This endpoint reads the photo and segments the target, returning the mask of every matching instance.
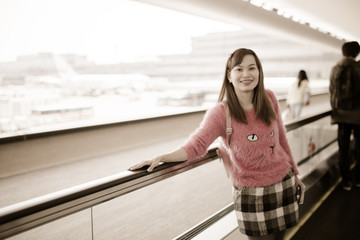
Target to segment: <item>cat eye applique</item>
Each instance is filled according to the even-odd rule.
[[[247,136],[247,138],[248,140],[253,142],[258,140],[259,139],[257,135],[255,134],[251,134]]]
[[[256,134],[251,134],[247,136],[247,139],[252,142],[254,142],[260,139],[259,138]],[[271,136],[274,136],[274,132],[273,129],[270,133]]]

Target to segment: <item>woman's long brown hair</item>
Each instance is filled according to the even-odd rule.
[[[307,80],[308,80],[308,78],[305,70],[300,70],[298,74],[298,88],[300,88],[301,84],[302,81]]]
[[[275,112],[271,103],[265,91],[264,84],[264,79],[262,66],[260,61],[255,52],[250,49],[240,48],[230,55],[227,61],[224,77],[223,83],[220,92],[218,100],[219,102],[226,99],[229,107],[230,112],[233,118],[240,122],[247,124],[248,122],[246,118],[245,112],[240,103],[236,95],[235,90],[233,86],[230,82],[228,78],[228,74],[234,67],[238,65],[242,62],[245,55],[253,55],[255,59],[257,67],[259,71],[259,81],[257,86],[255,87],[252,102],[256,113],[256,117],[264,122],[268,125],[272,124],[271,123],[271,119],[277,119]]]

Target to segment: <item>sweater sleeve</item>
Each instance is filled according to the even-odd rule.
[[[212,108],[207,111],[200,125],[190,136],[181,147],[187,152],[188,160],[193,160],[199,157],[204,156],[207,152],[208,147],[220,136],[225,136],[225,114],[223,106],[219,103]]]
[[[295,175],[298,175],[299,173],[297,166],[293,158],[290,147],[288,143],[288,141],[286,137],[286,133],[284,125],[282,120],[280,111],[278,101],[275,95],[272,91],[268,90],[267,91],[267,92],[273,104],[275,112],[277,116],[277,121],[279,132],[279,141],[281,146],[287,154],[289,157],[289,162],[291,166],[294,171]]]

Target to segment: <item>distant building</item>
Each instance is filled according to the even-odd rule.
[[[238,48],[244,47],[253,49],[258,55],[262,62],[266,77],[294,77],[300,69],[306,69],[311,79],[327,79],[332,66],[340,56],[340,52],[335,50],[330,50],[325,47],[303,45],[283,40],[275,36],[268,36],[246,31],[231,32],[211,33],[205,36],[192,38],[192,50],[190,54],[167,55],[158,56],[159,61],[153,62],[129,63],[124,63],[92,66],[91,69],[87,68],[81,68],[85,73],[142,73],[152,77],[167,77],[170,81],[219,80],[223,79],[225,61],[232,52]],[[74,66],[76,70],[80,66]]]
[[[167,55],[158,56],[159,61],[151,62],[125,63],[96,65],[95,63],[90,61],[84,56],[73,54],[69,54],[63,55],[64,59],[72,66],[77,73],[82,74],[129,74],[138,73],[145,74],[151,77],[164,77],[171,81],[218,80],[223,78],[225,61],[234,50],[241,47],[248,48],[255,50],[262,62],[266,77],[293,77],[301,69],[306,69],[311,79],[327,79],[332,65],[335,63],[340,56],[338,51],[322,49],[318,46],[308,46],[283,40],[275,36],[268,36],[246,31],[237,31],[235,32],[229,32],[211,33],[204,36],[192,38],[192,50],[190,54]],[[16,62],[0,63],[0,75],[3,79],[2,84],[18,84],[25,83],[23,79],[27,76],[36,76],[57,74],[56,69],[54,65],[52,53],[41,53],[34,55],[19,56]]]

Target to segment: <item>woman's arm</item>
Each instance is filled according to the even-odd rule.
[[[159,163],[162,162],[182,162],[187,160],[187,153],[184,148],[180,148],[170,153],[162,155],[156,157],[151,160],[142,161],[142,162],[131,167],[128,169],[131,171],[139,169],[145,166],[151,166],[146,170],[149,172],[151,172],[155,167],[159,166]]]
[[[158,166],[160,162],[172,162],[191,161],[197,158],[206,154],[207,150],[210,145],[215,139],[221,135],[224,137],[225,135],[225,113],[222,106],[219,102],[216,106],[208,110],[205,115],[203,120],[200,125],[195,131],[185,142],[182,146],[176,150],[170,153],[158,156],[150,160],[143,161],[129,168],[129,170],[135,170],[141,168],[145,166],[151,166],[146,170],[151,171]]]

